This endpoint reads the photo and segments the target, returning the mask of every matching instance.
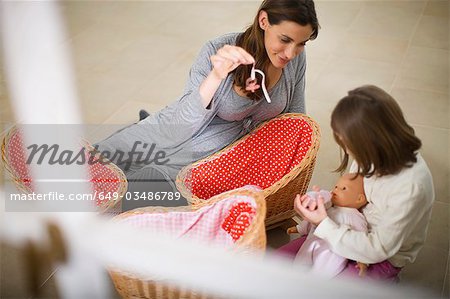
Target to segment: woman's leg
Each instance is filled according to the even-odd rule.
[[[123,170],[127,175],[127,172],[135,170],[144,166],[145,163],[150,163],[158,149],[158,144],[152,141],[152,125],[141,123],[137,123],[122,128],[103,140],[98,142],[93,145],[103,156]]]
[[[188,205],[187,201],[178,191],[174,183],[167,174],[165,174],[161,171],[152,167],[144,167],[127,176],[128,184],[128,189],[126,194],[122,200],[122,210],[125,211],[141,207],[152,206],[160,206],[171,207]]]

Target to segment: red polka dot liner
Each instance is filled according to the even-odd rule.
[[[190,186],[192,194],[202,199],[206,199],[223,192],[247,185],[255,185],[265,189],[269,187],[281,179],[302,161],[311,146],[313,129],[310,124],[303,119],[295,118],[281,118],[272,121],[263,126],[244,141],[231,148],[223,154],[208,161],[201,163],[190,169],[190,175],[186,183]]]

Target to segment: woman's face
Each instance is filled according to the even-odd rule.
[[[289,62],[303,51],[307,41],[309,40],[313,32],[313,29],[311,25],[302,26],[292,21],[283,21],[277,25],[271,25],[268,20],[267,14],[265,11],[261,11],[259,18],[260,27],[265,31],[264,38],[265,47],[269,58],[273,66],[280,69],[284,68]]]

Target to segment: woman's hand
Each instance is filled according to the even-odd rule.
[[[324,200],[322,196],[318,197],[317,201],[310,201],[309,196],[305,194],[306,195],[300,196],[298,193],[294,202],[294,208],[304,219],[313,224],[317,226],[327,217],[327,213],[324,204]]]
[[[255,63],[254,58],[246,51],[242,48],[237,46],[226,45],[219,49],[215,55],[211,56],[211,60],[213,67],[212,73],[216,76],[221,79],[225,79],[229,73],[236,69],[239,65],[244,64],[246,65]]]
[[[216,54],[210,57],[213,68],[212,70],[202,83],[199,89],[202,104],[205,109],[210,105],[213,97],[221,83],[228,75],[232,71],[242,64],[251,64],[255,63],[254,58],[247,52],[243,49],[236,46],[226,45],[219,49]]]

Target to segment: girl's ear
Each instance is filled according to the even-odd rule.
[[[260,28],[265,31],[269,25],[268,16],[267,11],[266,13],[263,9],[262,11],[260,11],[258,18]]]

